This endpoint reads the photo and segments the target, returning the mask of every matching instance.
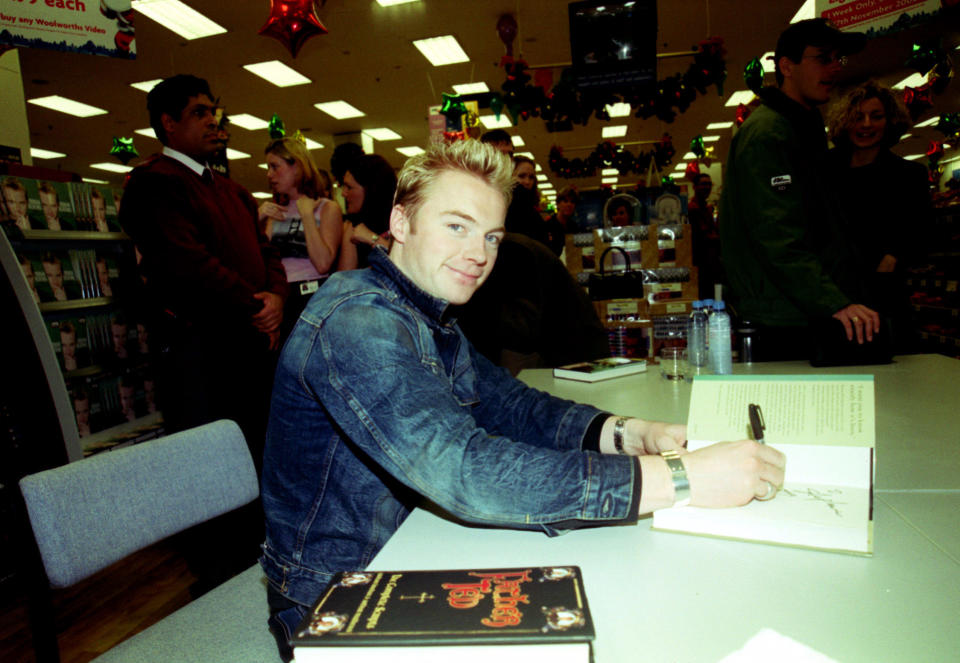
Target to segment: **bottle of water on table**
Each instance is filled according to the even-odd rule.
[[[708,324],[709,346],[708,351],[710,368],[713,373],[719,375],[732,374],[731,323],[729,315],[725,309],[725,304],[722,300],[714,302],[714,313],[710,316]]]
[[[700,367],[708,365],[707,344],[707,332],[708,320],[703,301],[695,301],[692,306],[693,310],[689,317],[688,322],[687,344],[688,360],[691,365]]]

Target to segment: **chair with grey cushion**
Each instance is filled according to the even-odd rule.
[[[24,477],[19,483],[50,587],[67,588],[127,556],[172,535],[254,501],[259,493],[256,472],[242,433],[234,422],[224,420]],[[266,580],[257,564],[97,658],[96,663],[127,663],[153,661],[168,663],[260,663],[280,661],[276,644],[267,627]]]

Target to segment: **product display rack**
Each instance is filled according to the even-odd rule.
[[[906,282],[912,294],[911,299],[922,351],[937,353],[960,358],[960,205],[953,205],[935,210],[931,246],[936,248],[928,253],[926,267],[908,276]]]

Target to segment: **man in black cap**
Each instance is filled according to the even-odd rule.
[[[827,102],[848,55],[862,50],[867,40],[862,33],[842,33],[826,19],[810,19],[793,24],[780,35],[775,52],[777,88],[764,88],[760,94],[762,105],[750,115],[732,141],[728,157],[719,215],[722,257],[734,304],[741,318],[758,326],[754,356],[757,361],[809,358],[811,328],[833,325],[839,338],[841,324],[852,352],[857,344],[870,343],[879,329],[879,316],[861,303],[861,288],[856,277],[855,254],[843,231],[842,219],[831,194],[825,166],[827,149],[823,120],[817,107]]]

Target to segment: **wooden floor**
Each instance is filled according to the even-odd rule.
[[[189,589],[196,579],[181,556],[168,540],[139,552],[69,589],[53,593],[62,663],[87,663],[119,642],[142,630],[191,601]],[[24,595],[0,606],[0,660],[4,663],[35,663]]]

